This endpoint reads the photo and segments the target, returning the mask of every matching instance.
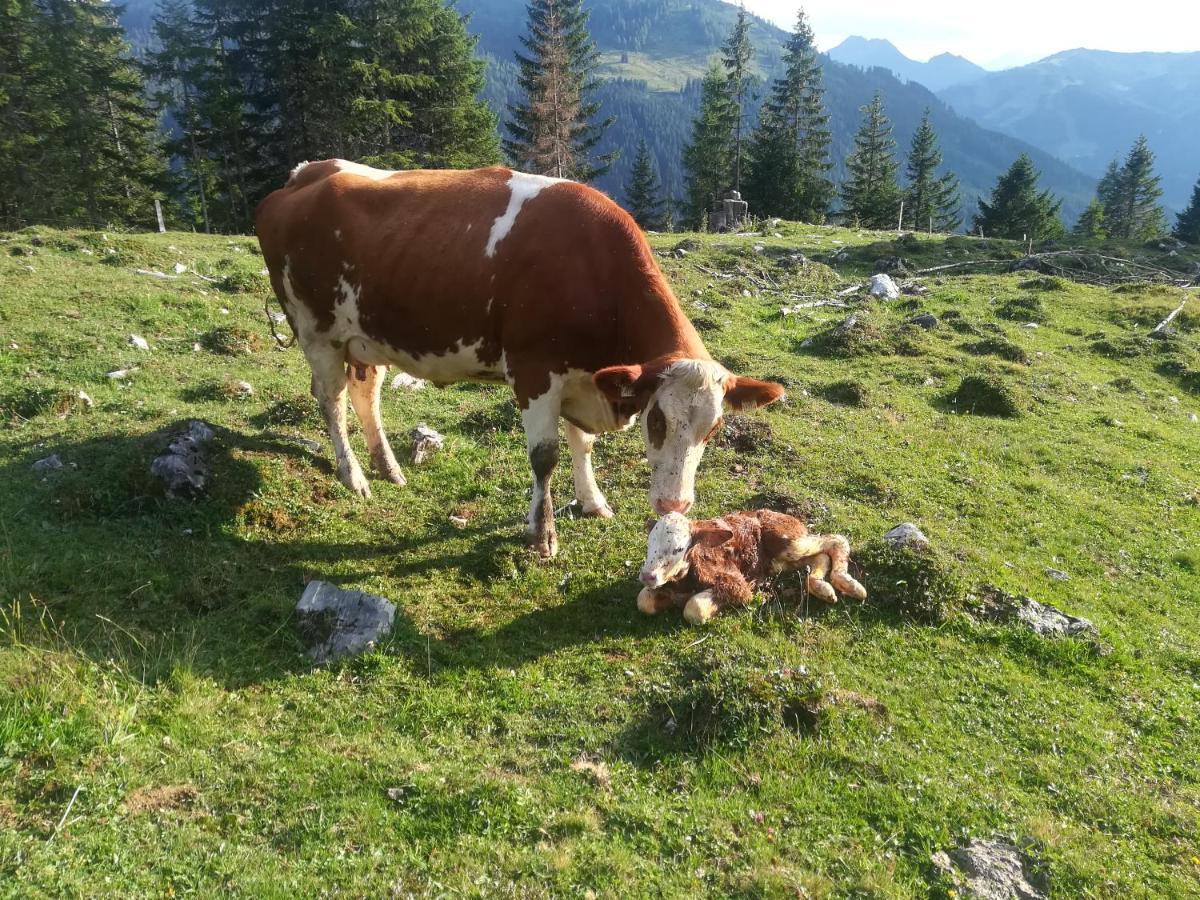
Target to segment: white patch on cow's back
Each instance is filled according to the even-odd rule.
[[[524,204],[535,197],[545,189],[563,181],[563,179],[517,172],[513,172],[509,181],[510,197],[505,212],[493,222],[485,252],[486,257],[493,257],[499,243],[505,239],[511,231]]]
[[[350,161],[338,159],[335,164],[338,171],[378,181],[385,179],[397,174],[395,171],[378,169]]]
[[[304,161],[295,166],[290,172],[288,182],[294,181],[304,168],[305,169],[311,163],[307,161]]]

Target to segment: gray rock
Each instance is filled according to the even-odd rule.
[[[366,650],[391,631],[396,610],[395,605],[383,598],[360,591],[344,590],[323,581],[312,581],[307,586],[296,608],[298,629],[302,639],[308,644],[307,654],[315,664],[320,665]]]
[[[909,324],[915,325],[925,330],[932,330],[938,327],[939,321],[933,314],[926,312],[914,316],[907,320]]]
[[[883,539],[893,546],[898,547],[918,546],[922,547],[929,546],[930,541],[914,523],[903,523],[886,532]]]
[[[911,282],[901,287],[902,294],[910,296],[922,296],[928,294],[929,290],[926,286],[915,282]]]
[[[807,259],[803,253],[793,253],[782,257],[776,261],[776,265],[781,268],[787,269],[803,267],[807,263]]]
[[[1098,630],[1092,622],[1086,619],[1069,615],[1050,605],[1041,603],[1029,597],[1013,595],[991,585],[983,585],[975,597],[977,616],[985,620],[1002,624],[1020,622],[1034,632],[1042,636],[1098,639]]]
[[[1070,580],[1070,576],[1066,572],[1052,568],[1045,568],[1045,575],[1055,581],[1065,582]],[[1146,481],[1143,477],[1142,482]]]
[[[1041,900],[1045,897],[1029,856],[1019,847],[1004,839],[995,838],[988,840],[973,839],[967,846],[933,853],[932,864],[952,879],[962,896],[979,900]]]
[[[891,275],[908,275],[910,271],[910,265],[909,261],[901,257],[885,257],[876,260],[874,268],[879,272]]]
[[[423,423],[419,423],[409,434],[412,441],[412,460],[414,465],[418,465],[424,462],[433,453],[442,449],[444,445],[444,436]]]
[[[873,276],[870,281],[870,292],[872,296],[888,300],[893,300],[899,297],[899,289],[893,280],[889,275],[880,273]]]
[[[427,382],[423,379],[417,378],[406,372],[398,372],[392,380],[391,385],[393,390],[405,389],[413,391],[422,390],[427,386]]]
[[[32,465],[32,471],[36,473],[42,473],[63,469],[65,465],[57,453],[35,461]]]
[[[139,335],[133,334],[128,338],[128,344],[140,350],[147,351],[150,349],[149,345],[145,338]]]
[[[163,481],[168,496],[174,498],[194,498],[204,494],[210,472],[204,449],[214,436],[213,428],[206,423],[198,420],[193,420],[187,424],[184,430],[174,436],[165,452],[153,460],[150,467],[151,473]]]
[[[848,251],[844,249],[836,251],[831,260],[836,263],[841,263],[847,261],[850,255]]]

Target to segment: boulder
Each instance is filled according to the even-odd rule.
[[[205,450],[215,433],[211,426],[199,420],[193,420],[180,432],[173,437],[164,453],[154,459],[150,468],[151,473],[163,481],[168,496],[174,498],[194,498],[202,494],[206,488],[209,472]]]
[[[378,640],[390,632],[393,625],[396,609],[394,604],[383,598],[356,590],[344,590],[325,582],[314,580],[307,585],[296,607],[298,632],[307,646],[307,655],[316,665],[322,665],[373,647]]]
[[[910,274],[910,265],[909,261],[901,257],[885,257],[876,260],[874,266],[877,272],[893,275],[905,276]]]
[[[1046,896],[1038,884],[1039,879],[1033,869],[1032,861],[1021,848],[1004,839],[995,838],[987,840],[974,839],[964,847],[934,853],[931,860],[935,868],[947,875],[955,884],[960,895],[978,900],[1042,900]]]
[[[38,473],[43,473],[62,469],[65,465],[57,453],[35,461],[31,467],[33,472]]]
[[[933,314],[926,312],[914,316],[907,320],[908,323],[919,327],[925,330],[932,330],[937,328],[939,323],[937,318]]]
[[[918,526],[912,523],[901,523],[884,534],[885,541],[895,547],[904,547],[913,546],[922,547],[929,546],[930,542]]]
[[[875,297],[881,298],[887,300],[892,300],[897,299],[900,295],[899,289],[891,277],[886,274],[881,273],[873,276],[870,281],[870,294]]]
[[[1019,622],[1041,636],[1098,639],[1098,632],[1095,625],[1089,620],[1067,614],[1050,605],[1041,603],[1029,597],[1013,595],[991,585],[982,586],[974,598],[977,618],[1001,624]]]
[[[147,351],[150,349],[149,345],[145,338],[139,335],[133,334],[128,338],[128,344],[140,350]]]

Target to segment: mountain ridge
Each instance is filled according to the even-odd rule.
[[[964,83],[987,74],[987,70],[965,57],[948,52],[940,53],[923,62],[910,58],[896,47],[890,40],[852,35],[827,52],[830,58],[841,63],[868,68],[877,66],[887,69],[906,81],[915,81],[936,92],[955,84]]]

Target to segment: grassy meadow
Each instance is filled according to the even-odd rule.
[[[852,297],[865,324],[847,341],[826,334],[851,310],[817,307],[783,317],[780,306],[828,298],[872,274],[877,257],[904,256],[919,268],[1020,255],[1014,244],[958,237],[911,237],[785,224],[763,236],[654,235],[666,272],[713,354],[740,373],[784,381],[789,400],[732,424],[701,465],[696,516],[767,502],[803,511],[816,526],[866,546],[899,522],[918,522],[966,587],[988,583],[1093,620],[1103,645],[1049,640],[954,613],[930,623],[883,599],[828,608],[803,601],[795,574],[769,590],[759,606],[695,630],[675,616],[644,618],[634,608],[648,506],[640,431],[600,438],[596,476],[618,514],[612,522],[559,517],[560,556],[538,563],[521,540],[530,479],[517,413],[505,389],[472,385],[384,393],[384,418],[403,463],[409,429],[421,421],[446,434],[446,448],[397,486],[374,479],[369,502],[339,486],[301,352],[275,349],[262,308],[269,292],[253,238],[29,230],[0,236],[0,897],[594,896],[947,897],[954,891],[929,858],[976,835],[1030,839],[1051,897],[1179,897],[1200,895],[1200,295],[1167,342],[1144,337],[1182,296],[1176,287],[1092,287],[1032,273],[926,275],[927,295],[884,303]],[[399,605],[394,632],[374,653],[314,671],[295,632],[293,606],[312,577],[383,595]],[[166,500],[148,469],[173,430],[194,417],[215,425],[210,492],[196,502]],[[1010,393],[1017,416],[981,415],[954,392],[970,374],[988,375]],[[572,499],[568,465],[554,476],[557,507]],[[929,333],[902,323],[927,310],[941,322]],[[1196,259],[1139,249],[1161,262],[1189,268]],[[54,453],[65,467],[36,473],[31,464]]]

